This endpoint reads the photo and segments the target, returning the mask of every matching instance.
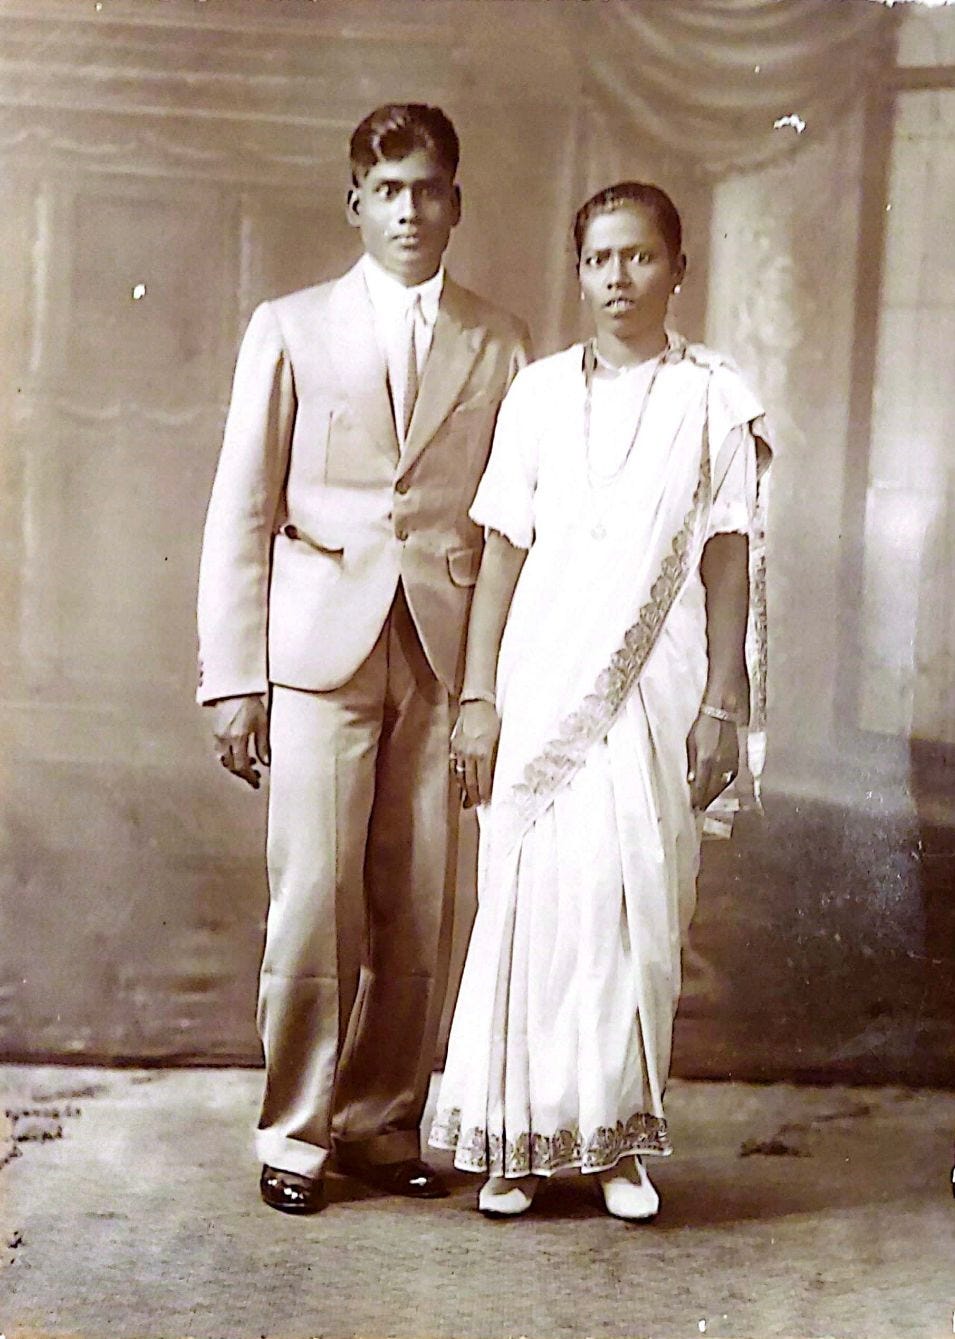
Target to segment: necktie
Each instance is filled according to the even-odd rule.
[[[420,299],[417,295],[408,309],[406,319],[407,324],[406,343],[407,352],[403,392],[401,404],[402,416],[402,442],[406,440],[418,391],[418,374],[416,340],[416,320],[420,307]]]

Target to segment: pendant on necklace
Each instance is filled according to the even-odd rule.
[[[592,537],[596,540],[603,540],[606,536],[606,528],[601,522],[597,522],[592,528],[591,533]]]

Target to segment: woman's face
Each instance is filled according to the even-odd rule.
[[[598,334],[605,333],[625,342],[640,339],[662,330],[670,294],[684,273],[683,257],[672,259],[651,210],[636,203],[627,203],[610,212],[594,215],[586,226],[579,265],[581,289],[590,310]]]

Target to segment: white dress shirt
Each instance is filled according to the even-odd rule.
[[[383,269],[367,252],[361,262],[365,281],[373,311],[376,336],[387,368],[399,442],[403,445],[402,425],[405,420],[403,398],[408,365],[409,311],[414,306],[415,348],[419,382],[431,346],[445,274],[443,266],[430,278],[417,286],[405,286]]]

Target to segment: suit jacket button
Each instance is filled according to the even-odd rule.
[[[407,540],[408,536],[408,529],[404,523],[399,523],[396,527],[395,532],[397,539],[401,541]]]
[[[407,477],[403,477],[396,483],[395,490],[399,495],[403,495],[407,494],[410,488],[410,482]]]

